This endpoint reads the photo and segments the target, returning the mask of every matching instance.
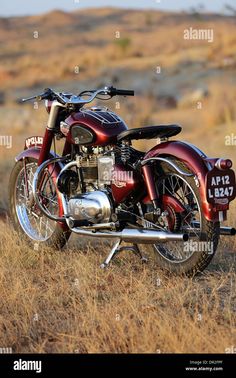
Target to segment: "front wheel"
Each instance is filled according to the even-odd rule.
[[[34,245],[42,244],[55,247],[60,249],[64,246],[70,235],[68,229],[63,228],[63,225],[52,220],[51,220],[41,212],[35,203],[32,192],[32,185],[34,174],[38,166],[37,160],[28,157],[24,166],[23,161],[18,161],[15,165],[11,173],[9,183],[9,208],[11,221],[15,229],[26,238],[27,241]],[[46,204],[48,211],[57,216],[60,211],[58,200],[58,196],[55,183],[55,179],[47,172],[44,177],[44,181],[42,184],[41,194]]]
[[[188,242],[175,242],[159,243],[145,247],[154,255],[155,260],[160,267],[172,273],[192,276],[204,270],[210,262],[216,251],[218,244],[220,233],[220,226],[219,222],[210,222],[205,218],[199,189],[193,177],[194,176],[184,176],[180,174],[166,163],[162,163],[155,173],[156,179],[156,187],[160,197],[160,202],[164,195],[172,197],[178,201],[182,206],[185,209],[183,213],[178,213],[172,206],[166,205],[163,209],[162,216],[159,217],[156,227],[163,228],[169,231],[177,233],[186,233],[190,236]],[[185,172],[190,172],[185,164],[177,160],[172,161]]]

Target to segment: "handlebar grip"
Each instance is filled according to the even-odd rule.
[[[117,89],[116,92],[117,95],[126,96],[134,96],[134,90],[129,90]]]
[[[122,89],[111,88],[111,94],[113,95],[128,96],[134,96],[134,90],[130,90]]]

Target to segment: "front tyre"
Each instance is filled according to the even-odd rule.
[[[9,206],[10,218],[14,228],[19,233],[32,245],[41,244],[59,249],[63,247],[69,238],[71,232],[61,224],[51,220],[38,209],[33,198],[32,189],[32,185],[34,174],[38,166],[37,162],[38,161],[32,158],[25,159],[25,167],[22,161],[18,161],[15,165],[11,173],[9,183]],[[42,196],[47,202],[46,207],[52,214],[56,215],[60,212],[55,181],[48,172],[45,178],[45,181],[42,188]]]

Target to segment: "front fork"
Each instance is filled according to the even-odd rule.
[[[27,198],[29,198],[29,191],[28,182],[27,171],[26,164],[26,160],[27,159],[23,158],[23,162],[24,174],[25,183],[26,193]]]
[[[43,140],[43,144],[41,149],[39,158],[38,163],[39,166],[45,161],[48,159],[52,143],[55,133],[55,127],[58,119],[59,109],[66,107],[57,101],[53,101],[49,115],[48,121],[48,125],[45,132]]]
[[[41,148],[38,161],[38,166],[39,166],[45,161],[48,159],[52,143],[54,136],[54,130],[51,129],[47,127],[44,135],[42,148]]]
[[[52,143],[54,137],[54,133],[52,129],[46,128],[45,134],[44,135],[43,142],[42,146],[40,150],[38,162],[37,163],[39,167],[43,162],[47,160],[49,156]],[[30,200],[29,196],[28,183],[27,172],[25,160],[24,158],[24,174],[26,186],[27,196],[29,199],[29,203],[30,209],[35,204],[33,197]],[[45,176],[45,172],[42,177],[38,186],[38,190],[42,190],[42,185],[44,181]]]

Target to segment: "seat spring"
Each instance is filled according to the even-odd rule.
[[[120,150],[121,154],[121,159],[124,164],[128,161],[130,160],[131,154],[130,143],[127,141],[122,141]]]

